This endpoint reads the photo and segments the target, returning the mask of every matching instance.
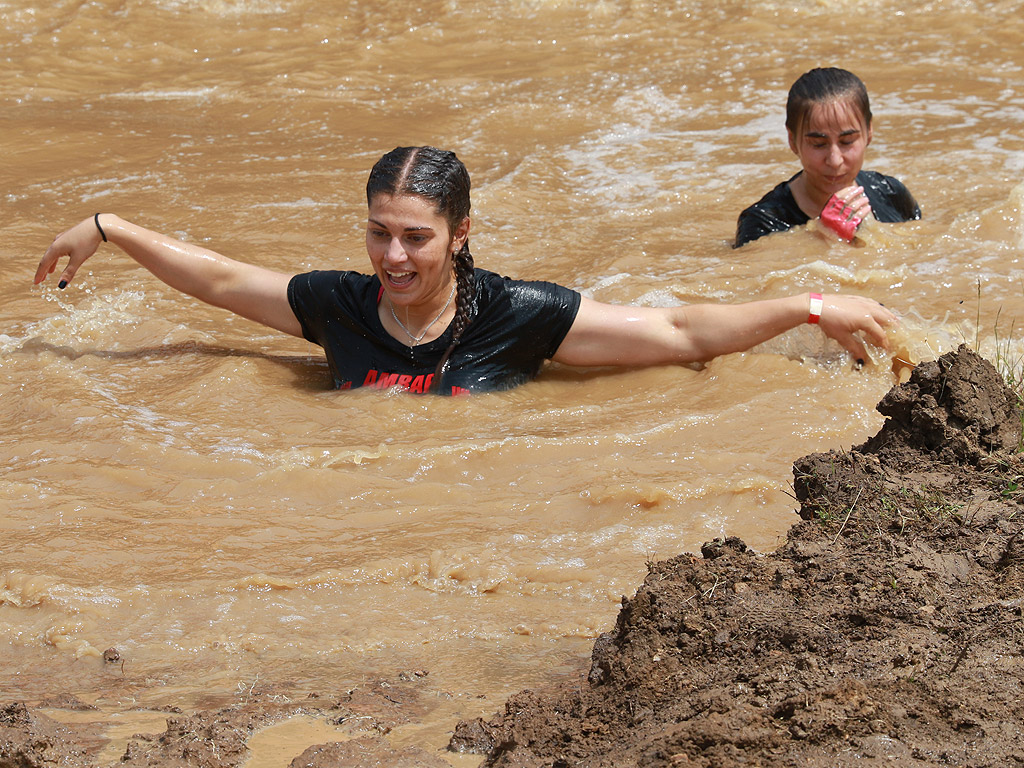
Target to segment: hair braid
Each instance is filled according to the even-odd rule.
[[[476,284],[474,276],[474,262],[467,239],[460,250],[453,255],[456,284],[456,311],[453,323],[453,342],[448,346],[435,369],[430,388],[430,392],[439,392],[442,378],[447,369],[449,360],[463,333],[471,321],[476,297]]]

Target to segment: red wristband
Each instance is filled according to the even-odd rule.
[[[807,322],[811,324],[815,324],[819,323],[823,305],[823,299],[821,293],[810,293],[810,305],[809,314]]]

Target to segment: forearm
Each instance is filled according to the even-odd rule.
[[[113,214],[103,213],[98,218],[108,242],[119,247],[134,260],[167,285],[207,303],[217,306],[229,307],[231,294],[241,272],[258,268],[228,258],[207,248],[184,242],[128,222]]]
[[[288,302],[287,291],[290,275],[234,260],[203,247],[183,242],[130,223],[112,214],[101,214],[83,221],[55,238],[40,261],[33,281],[38,284],[55,271],[63,258],[69,261],[60,275],[58,288],[65,289],[84,262],[92,257],[104,240],[120,248],[138,263],[168,285],[200,300],[293,335],[301,336],[302,330]]]
[[[583,298],[575,321],[555,356],[556,361],[579,366],[619,365],[636,366],[705,362],[717,356],[745,350],[796,326],[807,320],[808,294],[799,297],[765,300],[733,305],[690,305],[668,308],[639,307],[607,304]]]
[[[676,331],[674,335],[678,340],[676,362],[705,362],[721,355],[744,351],[769,340],[808,321],[810,297],[807,293],[789,297],[756,301],[732,305],[691,305],[677,308],[672,311],[671,321]]]
[[[865,341],[884,349],[889,347],[885,328],[898,322],[898,317],[875,300],[859,296],[838,294],[825,295],[805,293],[790,297],[750,302],[736,305],[694,305],[676,310],[686,315],[683,324],[676,318],[676,330],[682,333],[684,356],[696,361],[705,361],[720,355],[747,350],[812,320],[826,336],[837,341],[862,365],[869,357]]]

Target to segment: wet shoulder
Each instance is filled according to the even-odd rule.
[[[554,303],[560,305],[579,305],[579,293],[554,282],[539,280],[526,280],[504,276],[486,270],[476,269],[476,274],[478,303],[484,308],[495,305],[507,306],[515,310],[549,306]]]
[[[899,179],[874,171],[861,171],[857,177],[857,183],[863,187],[872,207],[872,212],[876,219],[883,222],[894,223],[921,219],[921,208],[910,191]]]
[[[743,210],[738,218],[736,235],[733,248],[737,248],[746,243],[772,233],[785,231],[793,227],[807,223],[810,219],[799,207],[790,188],[790,183],[796,176],[778,184],[756,203]]]

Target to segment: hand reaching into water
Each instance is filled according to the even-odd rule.
[[[852,240],[860,224],[871,212],[871,206],[861,186],[849,186],[833,194],[822,210],[820,216],[821,220],[826,226],[848,242]]]
[[[61,274],[57,288],[64,289],[74,276],[83,263],[95,253],[99,246],[106,238],[101,230],[97,215],[81,222],[57,236],[48,248],[40,262],[34,277],[34,284],[41,284],[49,274],[54,272],[61,258],[68,257],[69,262]]]
[[[848,351],[861,366],[869,359],[864,342],[859,333],[873,344],[888,351],[890,345],[885,328],[899,322],[898,316],[877,301],[859,296],[842,294],[824,295],[818,323],[825,334],[836,341]]]

